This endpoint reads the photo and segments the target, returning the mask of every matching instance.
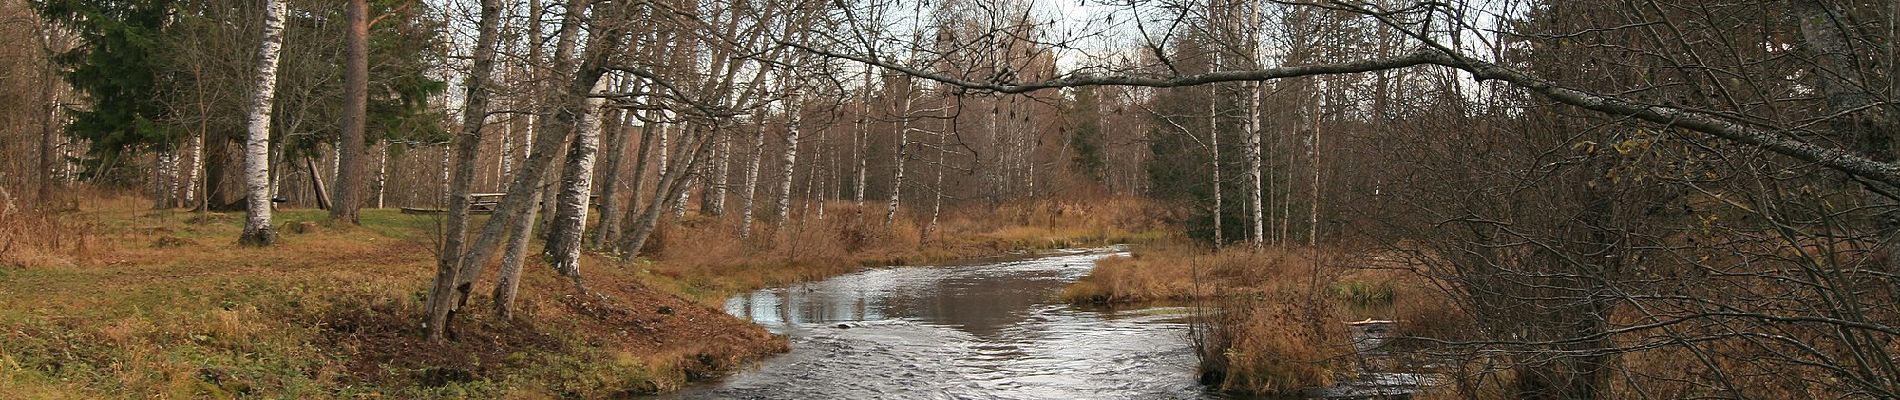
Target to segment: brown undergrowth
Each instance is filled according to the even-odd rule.
[[[598,398],[667,391],[739,368],[760,357],[785,350],[786,341],[709,306],[724,293],[801,279],[812,279],[883,263],[909,263],[1035,248],[1092,244],[1154,235],[1123,230],[1131,226],[1153,227],[1146,211],[1125,211],[1122,222],[1095,222],[1075,209],[1029,203],[998,208],[999,214],[947,214],[942,235],[925,246],[911,224],[883,231],[881,214],[865,217],[876,224],[844,224],[847,207],[833,208],[825,223],[807,222],[752,241],[737,241],[712,218],[689,221],[656,237],[658,257],[631,264],[589,253],[582,267],[592,294],[583,296],[532,258],[522,285],[516,320],[501,320],[491,314],[486,281],[446,343],[430,343],[420,337],[421,304],[434,266],[439,217],[406,215],[389,210],[364,210],[362,226],[334,226],[317,210],[280,210],[276,215],[282,242],[272,248],[243,248],[235,243],[243,215],[160,210],[135,197],[97,194],[55,213],[15,213],[0,218],[0,243],[12,243],[0,253],[0,392],[11,398],[252,398]],[[1058,222],[1030,229],[1009,225],[1051,215]]]
[[[1402,271],[1374,268],[1365,256],[1337,249],[1269,246],[1258,250],[1239,246],[1215,250],[1177,241],[1136,246],[1130,255],[1100,260],[1091,274],[1065,289],[1061,296],[1070,303],[1108,305],[1161,302],[1194,306],[1197,325],[1194,335],[1204,382],[1229,391],[1258,394],[1290,394],[1328,384],[1355,371],[1352,343],[1346,329],[1349,322],[1371,319],[1398,320],[1401,331],[1451,329],[1445,325],[1458,323],[1455,311],[1424,279]]]

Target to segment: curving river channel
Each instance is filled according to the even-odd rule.
[[[970,265],[876,269],[788,287],[761,290],[728,299],[725,310],[789,337],[793,349],[743,373],[667,396],[682,399],[1192,399],[1224,397],[1195,383],[1195,359],[1188,344],[1184,310],[1177,308],[1102,311],[1074,308],[1053,299],[1063,286],[1087,274],[1095,260],[1119,250],[1070,251],[1036,259]]]

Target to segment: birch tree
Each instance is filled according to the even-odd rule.
[[[240,242],[248,245],[267,246],[274,242],[275,236],[272,230],[269,155],[272,108],[274,102],[278,64],[283,44],[283,33],[288,3],[284,0],[265,0],[263,19],[262,41],[259,47],[257,73],[247,121],[247,132],[245,142],[245,168],[244,177],[248,193],[246,221]]]
[[[424,322],[426,336],[432,340],[442,340],[448,315],[435,312],[438,308],[446,309],[446,301],[455,284],[455,277],[464,264],[462,260],[473,186],[482,137],[481,130],[485,124],[488,108],[490,81],[497,53],[501,15],[501,0],[482,0],[472,64],[464,83],[464,107],[462,115],[462,129],[456,140],[455,160],[456,168],[451,178],[442,246],[429,298],[429,319]]]
[[[586,292],[580,272],[579,262],[582,236],[584,231],[592,192],[595,159],[598,149],[601,123],[599,117],[602,100],[596,97],[588,96],[583,100],[575,129],[575,137],[570,147],[562,173],[560,197],[556,200],[557,208],[546,249],[555,270],[565,277],[569,278],[579,291]]]

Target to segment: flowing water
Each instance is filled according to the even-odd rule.
[[[1189,345],[1185,309],[1173,308],[1103,311],[1074,308],[1053,299],[1062,287],[1087,274],[1095,260],[1120,250],[1095,250],[1025,260],[973,265],[876,269],[788,287],[760,290],[727,300],[726,311],[790,337],[792,349],[742,373],[668,396],[686,399],[1182,399],[1222,398],[1195,382],[1195,358]]]

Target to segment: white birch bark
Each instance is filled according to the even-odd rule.
[[[1209,127],[1210,137],[1209,144],[1211,155],[1210,165],[1212,170],[1213,219],[1212,223],[1214,243],[1216,247],[1224,246],[1224,230],[1222,224],[1222,218],[1224,209],[1222,185],[1222,174],[1220,162],[1219,123],[1220,116],[1218,110],[1218,85],[1208,87],[1210,91],[1208,111],[1209,115]]]
[[[911,108],[913,104],[912,86],[907,84],[904,90],[901,106],[898,115],[900,119],[893,167],[893,175],[886,217],[884,223],[886,230],[893,227],[901,203],[901,191],[905,177],[905,166],[908,155],[908,134],[911,128]]]
[[[1251,215],[1251,244],[1255,249],[1263,248],[1265,243],[1264,234],[1263,169],[1261,155],[1261,117],[1257,100],[1261,94],[1259,83],[1246,84],[1248,101],[1244,102],[1249,114],[1245,132],[1247,140],[1244,146],[1248,167],[1249,198]]]
[[[756,133],[753,143],[753,151],[746,161],[746,172],[741,196],[742,206],[742,219],[739,234],[741,239],[749,238],[752,230],[752,226],[756,213],[756,206],[755,202],[757,193],[762,163],[765,138],[765,131],[763,113],[756,119]]]
[[[800,115],[801,110],[799,96],[794,93],[788,97],[785,110],[788,123],[788,129],[785,138],[785,150],[780,161],[783,168],[782,177],[778,191],[776,205],[776,223],[781,225],[789,220],[791,208],[791,195],[798,152],[800,129]]]
[[[727,196],[730,170],[731,146],[731,140],[722,135],[716,140],[720,140],[715,155],[712,182],[711,206],[707,213],[714,216],[723,215]],[[718,132],[725,133],[725,129]]]
[[[272,244],[275,238],[271,226],[271,207],[269,155],[271,116],[275,93],[277,72],[283,40],[283,35],[288,3],[284,0],[267,0],[263,18],[263,38],[258,55],[259,64],[247,124],[247,133],[245,143],[245,180],[248,194],[246,224],[239,241],[249,245],[266,246]]]
[[[579,262],[582,240],[591,198],[595,163],[601,131],[600,111],[603,105],[603,98],[591,97],[581,102],[575,136],[569,151],[561,180],[562,186],[557,202],[556,213],[549,232],[550,238],[546,246],[546,253],[552,257],[551,263],[561,275],[567,277],[584,292]]]
[[[188,206],[197,204],[199,181],[203,176],[201,172],[205,165],[204,158],[204,134],[201,130],[193,136],[190,154],[190,163],[185,172],[182,199]]]
[[[385,207],[386,193],[386,188],[388,181],[388,152],[386,141],[375,148],[378,153],[377,169],[374,183],[375,187],[375,195],[372,208],[380,209]]]
[[[1309,221],[1309,235],[1308,242],[1309,246],[1316,246],[1318,241],[1321,188],[1321,173],[1322,169],[1321,156],[1321,131],[1320,126],[1321,110],[1316,107],[1312,116],[1312,129],[1311,160],[1312,180]]]

